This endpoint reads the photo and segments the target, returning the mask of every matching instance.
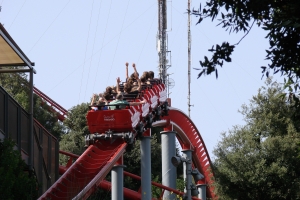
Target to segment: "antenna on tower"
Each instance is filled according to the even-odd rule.
[[[159,73],[159,77],[165,85],[167,88],[167,92],[170,89],[168,79],[169,81],[167,70],[171,65],[171,51],[168,51],[167,30],[167,4],[166,0],[158,0],[158,23],[157,44],[157,49],[159,57],[159,67],[158,65]],[[169,56],[169,59],[166,58]]]
[[[174,73],[170,73],[172,74],[167,74],[167,83],[168,81],[167,87],[167,91],[168,99],[170,94],[171,94],[170,89],[172,89],[175,85],[175,81],[171,78],[168,77]]]
[[[187,7],[188,13],[188,117],[190,117],[190,109],[191,111],[190,107],[192,106],[190,103],[190,101],[191,97],[190,99],[191,94],[190,90],[191,76],[191,39],[190,22],[190,0],[188,0],[188,9]]]

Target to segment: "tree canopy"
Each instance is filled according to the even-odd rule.
[[[231,55],[234,51],[235,46],[239,44],[242,40],[251,30],[254,25],[260,27],[267,32],[265,37],[269,40],[269,49],[266,49],[266,59],[271,62],[266,66],[256,66],[258,67],[262,67],[262,72],[268,77],[271,72],[276,73],[280,72],[283,75],[288,77],[286,83],[295,87],[290,89],[296,90],[300,88],[298,82],[300,75],[300,16],[298,12],[300,8],[300,1],[296,0],[224,0],[207,0],[204,6],[200,5],[199,9],[193,9],[190,13],[198,17],[197,25],[202,22],[202,20],[207,18],[213,21],[218,20],[218,24],[223,28],[230,33],[244,32],[244,35],[237,44],[232,44],[225,42],[221,44],[214,45],[209,51],[213,53],[212,57],[210,59],[205,55],[204,60],[200,61],[201,68],[196,68],[200,71],[198,78],[203,75],[208,75],[214,72],[218,78],[218,66],[222,67],[224,62],[231,62]]]
[[[88,103],[83,103],[72,107],[68,112],[68,116],[64,121],[64,125],[66,128],[66,133],[62,135],[60,142],[60,149],[65,151],[74,153],[75,154],[80,155],[84,152],[85,148],[84,147],[85,143],[84,136],[89,133],[86,120],[86,115],[88,111]],[[68,158],[66,156],[60,155],[60,164],[66,164]]]
[[[300,126],[299,119],[294,117],[294,107],[290,106],[286,99],[278,98],[282,93],[283,89],[279,84],[268,82],[268,87],[262,87],[259,91],[257,95],[252,98],[249,105],[243,105],[241,111],[247,124],[243,126],[235,126],[227,133],[222,133],[222,139],[214,150],[216,158],[213,164],[216,180],[216,187],[220,199],[300,199],[300,167],[299,150],[300,137],[299,130]]]
[[[19,103],[28,113],[29,107],[29,91],[28,84],[27,75],[23,73],[0,73],[0,85]],[[58,138],[64,133],[64,127],[58,120],[56,113],[50,112],[49,106],[38,96],[34,94],[33,99],[34,100],[33,117],[39,121],[45,128],[45,129]]]
[[[22,160],[21,155],[19,151],[13,149],[16,143],[8,139],[4,140],[0,140],[0,192],[1,196],[0,199],[5,199],[9,200],[18,199],[25,199],[29,200],[33,199],[37,199],[38,191],[38,185],[34,176],[26,172],[27,168],[26,163]]]

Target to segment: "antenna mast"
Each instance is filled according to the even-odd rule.
[[[191,75],[191,39],[190,22],[190,0],[188,0],[188,117],[190,117],[190,111],[191,109],[189,108],[193,105],[190,104],[190,97],[191,93],[190,91]]]
[[[167,62],[166,58],[167,50],[167,36],[166,32],[167,26],[167,7],[166,0],[158,0],[158,26],[157,43],[157,47],[159,58],[159,77],[166,86],[167,87],[168,87],[167,74]]]

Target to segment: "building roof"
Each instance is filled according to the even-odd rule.
[[[0,66],[27,66],[31,69],[34,65],[23,52],[20,48],[12,38],[1,23],[0,24]]]

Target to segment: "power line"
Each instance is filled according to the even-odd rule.
[[[13,21],[9,28],[7,29],[10,29],[14,22],[17,17],[25,4],[27,0],[25,0],[18,12],[14,19],[13,20]],[[1,7],[0,10],[1,12]]]
[[[101,8],[102,2],[102,0],[100,2],[100,4],[98,12],[97,22],[96,31],[94,39],[94,43],[93,44],[95,44],[97,34],[99,21]],[[94,89],[96,82],[97,75],[98,71],[98,67],[97,66],[96,75],[95,73],[95,78],[93,88],[92,92],[93,90],[94,92]],[[93,46],[92,55],[94,54],[94,45]],[[89,61],[91,61],[90,64],[92,63],[92,59]],[[105,31],[106,33],[106,30]],[[101,54],[100,55],[101,57]],[[100,58],[99,59],[100,61]]]
[[[30,53],[32,50],[37,44],[40,40],[45,34],[53,24],[63,11],[67,6],[71,0],[69,0],[62,9],[59,13],[54,19],[43,33],[36,42],[31,48],[28,53]]]
[[[109,72],[107,82],[107,84],[110,77],[112,67],[115,59],[114,59],[116,54],[116,50],[117,51],[120,38],[124,23],[127,13],[128,7],[130,0],[129,0],[127,4],[126,10],[125,13],[125,17],[124,15],[123,20],[120,33],[118,39],[116,48],[114,54],[112,61],[112,62]]]
[[[92,8],[90,18],[88,33],[86,45],[85,55],[84,59],[84,63],[82,73],[80,88],[78,102],[79,105],[81,91],[82,83],[84,72],[86,58],[88,43],[90,32],[90,27],[91,23],[92,15],[94,0],[93,0],[92,4]]]

